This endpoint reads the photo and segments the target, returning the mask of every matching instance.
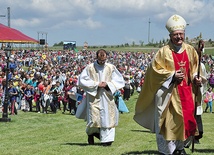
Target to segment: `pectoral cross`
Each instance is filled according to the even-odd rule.
[[[185,74],[186,76],[186,71],[185,67],[186,61],[184,62],[185,61],[182,61],[178,62],[178,64],[180,67],[181,72]],[[181,81],[180,86],[183,86],[183,81]]]
[[[178,64],[180,67],[181,72],[184,73],[185,73],[185,69],[186,71],[185,67],[186,61],[185,62],[181,61],[182,62],[178,62]]]

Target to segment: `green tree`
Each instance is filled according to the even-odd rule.
[[[135,45],[135,41],[133,41],[132,44],[133,48]]]
[[[144,43],[145,42],[141,40],[139,42],[141,47],[142,46],[143,48]]]
[[[63,41],[62,41],[58,43],[56,43],[52,46],[63,46]]]
[[[200,39],[202,39],[202,33],[200,31],[199,38]]]

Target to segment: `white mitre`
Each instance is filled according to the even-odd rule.
[[[180,16],[175,14],[176,15],[172,15],[168,20],[166,24],[166,27],[167,29],[170,33],[177,30],[185,30],[187,24],[183,17]]]

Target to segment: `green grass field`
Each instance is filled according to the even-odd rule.
[[[87,144],[87,137],[85,131],[86,123],[82,120],[78,119],[71,115],[67,114],[63,114],[59,111],[55,114],[45,114],[33,112],[27,112],[19,111],[18,115],[12,116],[9,115],[11,122],[0,122],[0,155],[90,155],[136,155],[145,154],[147,155],[158,154],[156,143],[155,135],[150,133],[147,129],[143,128],[133,121],[134,109],[138,94],[135,93],[129,101],[125,101],[130,112],[128,113],[120,114],[119,126],[116,129],[116,138],[114,143],[109,147],[105,147],[101,146],[99,141],[95,138],[95,145],[93,146]],[[209,155],[214,154],[213,132],[214,128],[213,122],[214,118],[214,114],[205,113],[203,114],[204,130],[204,136],[201,140],[201,144],[195,144],[195,150],[193,155]],[[190,149],[186,149],[187,154],[192,154]]]
[[[129,51],[132,52],[147,52],[156,51],[160,48],[158,47],[150,47],[152,46],[145,47],[147,46],[141,47],[140,46],[134,47],[131,46],[127,47],[114,47],[108,46],[104,47],[100,46],[97,46],[97,48],[92,48],[92,47],[87,50],[92,50],[97,51],[97,50],[102,48],[108,51],[119,51],[126,52],[124,51],[129,52]],[[205,54],[209,54],[214,55],[214,47],[208,47],[206,48],[205,46]],[[63,47],[61,46],[52,46],[54,47],[49,47],[49,50],[63,50]],[[80,46],[79,47],[78,45],[77,50],[81,50],[84,48]]]

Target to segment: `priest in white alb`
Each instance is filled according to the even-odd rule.
[[[118,90],[124,87],[125,83],[122,75],[115,66],[111,64],[106,62],[107,58],[107,52],[103,49],[101,49],[96,52],[97,59],[95,62],[90,64],[86,66],[80,75],[78,81],[78,86],[82,88],[85,91],[86,95],[85,101],[86,105],[86,115],[87,125],[86,132],[88,136],[88,143],[93,146],[94,142],[94,137],[99,138],[103,146],[110,146],[114,142],[115,136],[115,128],[118,124],[119,114],[117,107],[115,103],[113,94]],[[83,104],[85,103],[80,103]]]

